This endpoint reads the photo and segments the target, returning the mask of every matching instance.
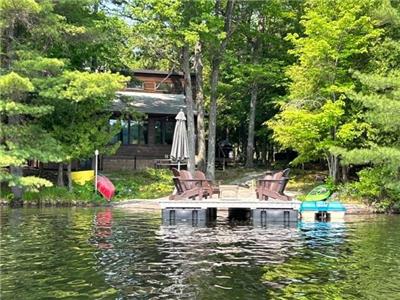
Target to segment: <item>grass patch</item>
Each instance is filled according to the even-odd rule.
[[[327,173],[310,170],[291,169],[290,178],[286,188],[289,190],[294,191],[301,194],[307,194],[314,188],[319,185],[323,184],[323,180],[327,177]]]
[[[128,199],[152,199],[167,196],[173,192],[172,171],[165,169],[150,169],[141,170],[130,172],[115,172],[106,174],[115,185],[117,192],[114,200],[120,201]]]
[[[42,188],[39,192],[34,192],[26,191],[23,196],[23,201],[31,204],[42,205],[54,205],[63,204],[61,205],[89,204],[98,205],[105,204],[107,201],[98,194],[94,194],[94,187],[92,182],[82,185],[74,184],[71,192],[65,187],[61,187],[55,186],[46,188]]]

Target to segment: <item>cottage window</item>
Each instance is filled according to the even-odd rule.
[[[140,80],[133,78],[129,83],[128,81],[127,88],[132,89],[144,90],[144,82]]]
[[[126,120],[121,120],[121,128],[122,126],[121,133],[121,140],[122,144],[129,144],[129,122]]]
[[[142,121],[130,120],[130,138],[129,143],[132,144],[147,144],[148,142],[148,125],[147,121]]]
[[[120,132],[117,134],[111,139],[110,143],[113,144],[117,143],[119,140],[120,142],[121,132]],[[112,128],[118,125],[118,120],[114,119],[110,119],[109,122],[110,127]]]
[[[124,145],[135,144],[148,144],[148,121],[126,120],[121,120],[121,131],[111,139],[111,143],[115,143],[119,141]],[[117,121],[112,119],[110,121],[110,125],[115,125]]]
[[[172,92],[174,88],[174,85],[172,83],[164,82],[156,82],[157,91],[159,91]]]
[[[173,139],[175,125],[175,122],[173,121],[169,121],[165,122],[165,131],[164,136],[165,144],[170,144],[171,146]]]
[[[175,122],[174,121],[164,120],[160,120],[155,122],[155,143],[158,144],[172,144],[173,136],[174,132]]]

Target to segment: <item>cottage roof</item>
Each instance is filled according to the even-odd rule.
[[[132,108],[139,112],[150,114],[176,114],[182,109],[186,110],[185,95],[181,94],[174,94],[152,93],[141,92],[131,91],[119,91],[115,100],[113,101],[112,108],[113,111],[120,111],[125,109]]]

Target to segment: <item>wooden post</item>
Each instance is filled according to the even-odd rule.
[[[94,183],[95,187],[95,194],[97,194],[97,188],[98,166],[98,158],[99,152],[96,148],[95,153],[95,179]]]

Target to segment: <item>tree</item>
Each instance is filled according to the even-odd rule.
[[[2,168],[2,175],[12,184],[15,201],[20,202],[22,195],[22,187],[27,186],[38,187],[50,182],[22,176],[22,167],[28,159],[35,159],[44,162],[57,162],[71,154],[62,143],[56,131],[69,128],[68,132],[64,131],[65,136],[76,134],[85,137],[85,141],[80,140],[82,157],[87,157],[88,143],[105,145],[108,131],[101,131],[94,136],[93,128],[98,130],[108,123],[96,103],[86,109],[96,121],[85,119],[87,123],[92,122],[91,126],[78,126],[71,128],[73,123],[64,123],[64,127],[55,128],[68,118],[63,118],[74,111],[68,109],[61,116],[57,113],[67,105],[60,98],[78,102],[83,98],[98,97],[96,101],[104,103],[113,98],[115,91],[123,86],[121,76],[106,73],[94,75],[84,72],[71,72],[67,69],[88,69],[100,71],[124,64],[127,53],[125,31],[128,27],[117,18],[109,17],[95,9],[98,0],[84,0],[55,2],[26,0],[4,1],[0,2],[1,30],[1,65],[2,69],[1,114],[2,127],[1,150],[5,158],[2,167],[9,166],[9,174]],[[44,126],[46,120],[54,120],[52,126]],[[58,90],[51,90],[59,83]]]
[[[188,167],[190,172],[194,173],[195,165],[195,134],[194,111],[194,102],[192,90],[190,59],[191,51],[196,35],[192,30],[190,13],[194,12],[193,1],[180,1],[176,0],[172,1],[156,1],[152,0],[140,1],[131,0],[126,2],[123,9],[135,22],[133,26],[136,41],[138,42],[137,53],[141,60],[141,66],[166,66],[172,71],[180,67],[184,74],[184,85],[187,114],[189,162]]]
[[[202,42],[197,40],[195,48],[194,64],[195,74],[196,105],[197,113],[197,145],[198,149],[197,162],[198,169],[204,172],[206,171],[206,142],[205,119],[204,87],[203,66],[203,57]]]
[[[372,127],[363,146],[349,150],[338,148],[334,149],[337,155],[342,155],[344,164],[354,164],[368,166],[368,167],[359,172],[360,182],[355,185],[361,195],[369,198],[375,201],[389,200],[388,208],[398,201],[400,194],[400,125],[398,121],[400,118],[400,69],[397,68],[390,71],[386,74],[366,74],[356,73],[357,78],[359,79],[363,87],[362,91],[354,95],[354,99],[362,105],[364,109],[363,117]]]
[[[17,206],[22,204],[23,188],[36,190],[41,186],[47,186],[51,185],[50,181],[31,176],[24,177],[22,168],[28,159],[37,159],[45,162],[58,159],[57,153],[58,145],[38,124],[40,117],[51,112],[52,107],[40,105],[35,96],[35,87],[31,80],[20,72],[14,71],[14,66],[19,59],[18,52],[19,48],[31,37],[30,30],[32,26],[44,21],[39,17],[46,16],[48,9],[45,4],[34,1],[11,1],[5,0],[0,3],[1,52],[0,107],[2,125],[0,143],[1,141],[0,181],[7,181],[12,190],[14,196],[13,205]],[[47,63],[42,61],[43,65]]]
[[[244,161],[248,167],[252,167],[254,157],[265,162],[267,157],[268,148],[271,148],[272,141],[269,131],[262,124],[273,116],[278,111],[275,107],[276,103],[286,93],[287,79],[284,72],[285,68],[293,62],[293,57],[286,52],[293,45],[282,39],[290,32],[296,32],[299,12],[302,6],[302,2],[280,1],[271,1],[265,2],[258,1],[254,2],[240,2],[235,12],[235,29],[232,34],[221,70],[221,78],[219,86],[220,104],[218,109],[219,119],[217,131],[221,136],[229,132],[229,141],[236,146],[238,157]],[[243,111],[248,111],[247,115]]]
[[[306,11],[301,23],[304,27],[304,37],[294,34],[287,36],[293,43],[295,48],[291,52],[298,57],[298,62],[288,70],[288,75],[292,81],[290,88],[289,103],[283,107],[283,112],[276,120],[267,124],[274,130],[274,137],[286,148],[294,148],[300,151],[297,162],[302,162],[312,159],[326,157],[330,175],[336,183],[339,178],[339,157],[333,152],[328,149],[328,145],[356,146],[351,142],[356,140],[364,130],[367,124],[357,122],[356,108],[348,95],[356,88],[352,76],[353,70],[362,70],[365,66],[364,60],[369,58],[368,48],[377,41],[382,32],[376,25],[378,20],[372,17],[372,11],[375,6],[375,1],[365,1],[359,2],[352,0],[340,1],[332,0],[325,2],[311,0],[306,2]],[[305,140],[301,142],[299,138],[304,134],[301,130],[292,133],[299,135],[287,140],[283,129],[286,125],[289,131],[297,117],[296,112],[302,115],[309,113],[313,119],[318,116],[331,121],[328,134],[325,128],[312,133],[315,137],[325,147],[309,152],[303,152],[309,149],[309,141]],[[326,104],[343,110],[339,119],[330,120],[330,114],[322,116],[325,110]],[[308,126],[305,119],[303,125]],[[301,143],[295,145],[295,141]],[[343,138],[344,133],[348,135]]]
[[[77,159],[84,160],[92,157],[95,150],[98,149],[102,154],[113,153],[120,144],[110,145],[109,143],[113,136],[117,133],[118,127],[109,124],[111,102],[115,97],[115,92],[123,88],[126,82],[129,78],[116,74],[112,74],[108,72],[102,73],[94,73],[75,71],[65,71],[58,77],[50,81],[44,81],[41,85],[41,89],[39,94],[44,103],[51,104],[55,106],[53,113],[44,118],[43,122],[43,126],[62,146],[62,161],[68,164],[68,185],[70,190],[72,189],[71,174],[71,165],[72,161]]]
[[[219,70],[228,41],[229,38],[232,33],[232,22],[234,6],[234,0],[228,0],[226,6],[224,18],[224,28],[221,41],[213,48],[213,54],[211,60],[210,96],[210,110],[209,115],[208,138],[207,170],[207,174],[209,178],[214,179],[215,175],[215,158],[217,118],[217,100],[218,96],[217,89],[219,78]],[[220,1],[216,1],[215,6],[215,15],[219,15],[220,5]]]
[[[2,122],[0,140],[1,140],[0,151],[0,182],[7,182],[12,189],[14,196],[13,205],[19,206],[21,203],[23,188],[35,190],[42,186],[51,186],[51,182],[47,180],[33,176],[23,176],[22,167],[26,164],[26,160],[37,159],[45,162],[57,160],[57,149],[59,148],[55,141],[48,136],[37,124],[37,119],[51,112],[52,106],[37,105],[33,105],[26,101],[28,93],[33,92],[35,88],[28,78],[22,76],[14,72],[10,73],[0,76],[0,111]]]

